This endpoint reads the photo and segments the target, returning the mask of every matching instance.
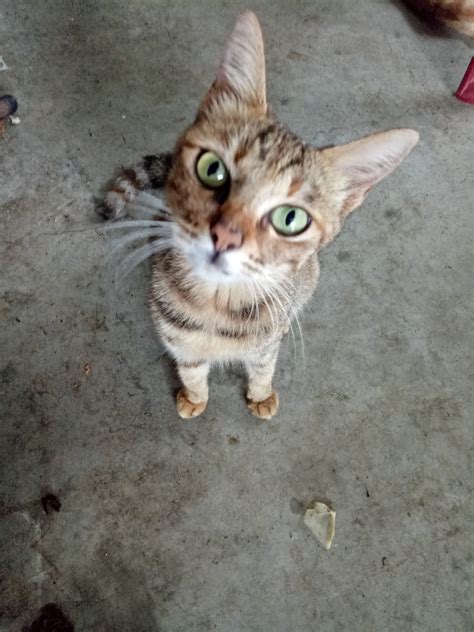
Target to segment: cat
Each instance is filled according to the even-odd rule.
[[[397,129],[378,133],[348,144],[317,149],[310,146],[279,124],[267,106],[264,51],[261,29],[256,15],[248,10],[239,16],[227,45],[216,78],[199,107],[195,121],[180,135],[172,155],[147,156],[137,168],[125,170],[109,191],[99,211],[107,219],[118,217],[130,202],[149,207],[156,214],[153,220],[136,222],[155,239],[144,247],[145,256],[153,256],[150,301],[152,317],[163,343],[176,362],[182,386],[176,397],[177,411],[182,418],[196,417],[206,409],[208,398],[208,375],[211,365],[237,361],[244,362],[248,375],[247,405],[253,415],[268,420],[278,411],[279,399],[272,382],[280,342],[315,289],[319,274],[318,251],[334,239],[348,214],[360,205],[370,189],[399,165],[417,143],[420,134],[410,129]],[[136,197],[139,189],[165,186],[166,205],[149,203],[151,198]]]
[[[432,18],[441,22],[447,26],[469,36],[474,37],[474,0],[403,0],[422,17]]]

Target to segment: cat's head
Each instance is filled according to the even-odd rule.
[[[179,244],[194,272],[201,278],[226,283],[237,282],[260,275],[290,275],[300,268],[311,254],[333,239],[340,229],[342,220],[361,203],[370,188],[397,167],[418,141],[418,132],[408,129],[400,129],[379,133],[342,146],[317,149],[309,146],[278,124],[269,110],[266,99],[264,50],[261,31],[256,15],[246,11],[239,18],[227,45],[216,79],[202,102],[195,121],[180,138],[175,149],[172,168],[167,181],[167,201],[181,224]]]

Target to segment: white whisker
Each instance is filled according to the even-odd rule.
[[[262,279],[254,279],[261,293],[263,301],[265,305],[270,316],[272,327],[272,333],[276,333],[277,329],[277,324],[275,320],[274,314],[268,302],[267,303],[268,290]],[[272,300],[273,308],[275,306]]]
[[[143,192],[141,192],[132,198],[126,206],[126,210],[129,215],[139,214],[142,213],[149,216],[155,216],[159,215],[164,216],[172,216],[172,210],[160,199],[150,194]]]
[[[149,258],[161,251],[169,249],[174,244],[174,240],[169,238],[157,240],[151,243],[148,243],[136,249],[125,258],[120,266],[121,274],[123,276],[128,276],[133,269]]]
[[[251,307],[247,320],[248,324],[253,317],[255,312],[256,321],[258,326],[259,320],[259,315],[258,298],[256,294],[254,283],[252,279],[248,279],[248,284],[247,286],[251,294],[251,300],[252,298]]]
[[[133,228],[155,227],[160,226],[173,226],[174,224],[168,220],[132,220],[128,221],[120,221],[108,224],[101,229],[105,232],[115,230],[121,230]]]
[[[162,209],[159,210],[146,208],[145,206],[141,206],[133,204],[131,204],[126,208],[126,212],[129,217],[132,217],[140,220],[142,216],[149,217],[156,217],[171,218],[171,213]]]
[[[303,334],[298,315],[293,305],[293,302],[290,296],[286,290],[283,284],[288,284],[289,280],[286,278],[282,279],[280,274],[281,284],[277,284],[276,288],[277,288],[281,295],[284,296],[290,310],[294,318],[298,328],[301,343],[303,366],[305,363],[305,350]]]
[[[260,300],[257,289],[255,288],[255,284],[253,279],[251,280],[252,284],[252,290],[255,297],[256,318],[258,324],[260,321]]]
[[[171,230],[165,230],[162,227],[158,228],[151,228],[139,231],[135,231],[120,238],[117,238],[112,241],[113,247],[110,253],[110,257],[114,256],[118,252],[135,241],[155,237],[169,237],[173,234]]]
[[[164,202],[158,197],[152,194],[145,191],[139,191],[135,196],[133,201],[137,201],[141,203],[149,208],[153,208],[165,210],[171,212]]]
[[[294,331],[291,320],[289,316],[285,307],[279,297],[278,289],[278,285],[273,285],[275,284],[268,282],[268,290],[273,298],[278,304],[282,315],[288,323],[288,326],[291,332],[292,339],[295,352],[296,354],[296,341]],[[286,302],[290,302],[284,298],[282,299]]]
[[[305,364],[305,352],[304,345],[301,328],[299,322],[296,312],[291,304],[291,300],[288,296],[287,303],[291,313],[287,316],[292,336],[294,348],[295,356],[297,355],[297,349],[296,336],[294,330],[291,314],[292,314],[296,321],[297,326],[301,344],[303,367]],[[282,288],[276,288],[276,291],[283,292]],[[281,296],[287,296],[284,292]]]
[[[290,315],[285,311],[285,317],[288,323],[289,331],[290,329],[293,344],[294,354],[294,358],[296,361],[297,349],[296,338],[292,321]],[[277,285],[273,289],[277,295],[279,294],[285,302],[290,309],[291,310],[290,300],[282,294]]]

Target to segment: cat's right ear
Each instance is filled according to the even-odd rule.
[[[341,213],[343,218],[360,205],[371,188],[395,169],[411,151],[419,140],[419,133],[412,129],[395,129],[377,133],[347,144],[324,149],[320,152],[326,161],[326,168],[332,179],[334,187],[341,200],[342,209]]]
[[[239,17],[229,39],[215,80],[201,105],[200,111],[204,111],[227,95],[231,95],[240,101],[263,115],[267,111],[266,95],[264,47],[262,34],[258,19],[252,11],[245,11]]]

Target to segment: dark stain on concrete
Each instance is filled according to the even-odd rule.
[[[349,251],[341,251],[336,255],[338,260],[338,261],[343,262],[350,260],[352,255],[351,254]]]
[[[5,385],[12,384],[10,383],[14,382],[18,375],[18,372],[11,361],[0,371],[0,382]]]
[[[396,220],[400,219],[402,214],[400,210],[401,209],[389,208],[384,213],[385,217],[388,219],[392,219]]]

